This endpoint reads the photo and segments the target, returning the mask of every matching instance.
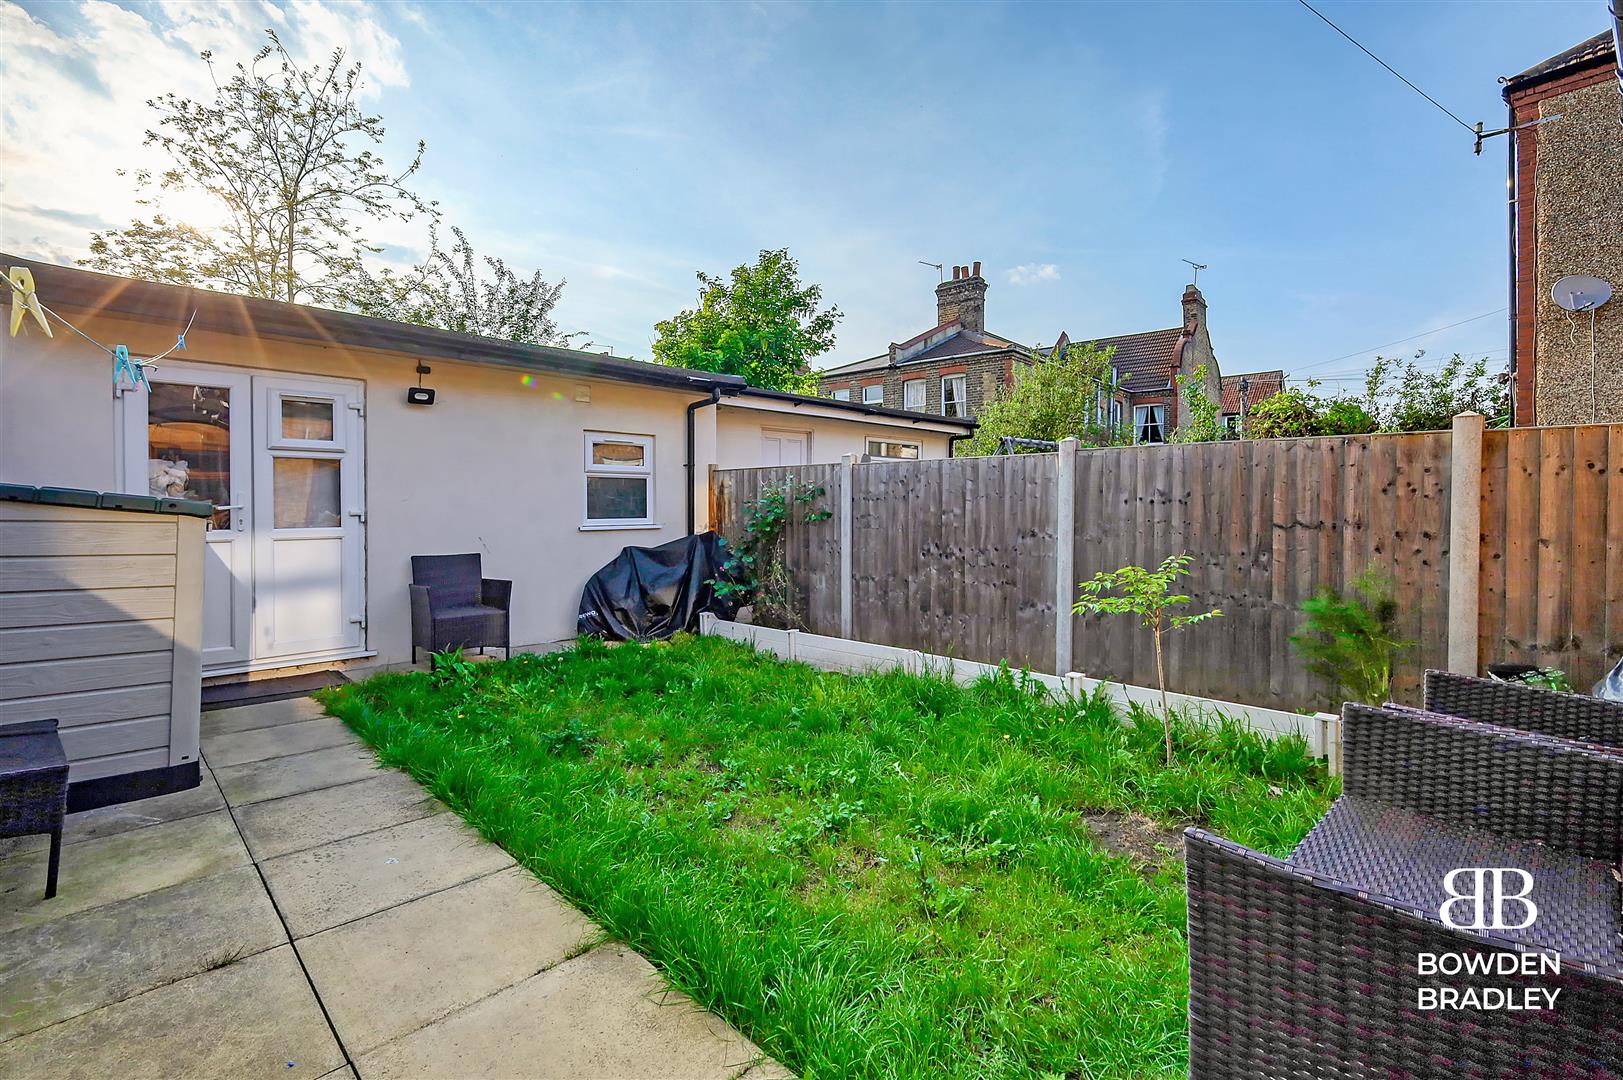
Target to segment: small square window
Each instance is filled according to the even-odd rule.
[[[904,397],[904,409],[911,411],[923,411],[926,406],[926,380],[922,379],[905,381],[903,385]]]
[[[653,438],[649,436],[586,433],[584,526],[616,526],[653,524]]]
[[[281,429],[282,439],[291,440],[330,442],[334,440],[335,426],[334,422],[335,406],[332,400],[281,397],[280,402]]]
[[[831,396],[834,400],[847,401],[851,401],[851,392],[849,388],[843,388],[832,391]]]
[[[864,404],[883,405],[884,399],[884,389],[882,384],[874,384],[862,387],[862,400]]]

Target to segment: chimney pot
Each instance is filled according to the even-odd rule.
[[[987,284],[980,276],[980,263],[954,264],[952,281],[942,281],[936,288],[937,306],[937,326],[956,322],[971,331],[982,331],[984,327],[984,300]]]

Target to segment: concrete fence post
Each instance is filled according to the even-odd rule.
[[[842,456],[839,474],[839,583],[840,637],[850,639],[853,635],[853,558],[852,547],[853,525],[852,519],[853,497],[853,484],[855,455],[848,453]]]
[[[1076,595],[1074,575],[1075,501],[1075,478],[1079,441],[1072,436],[1059,441],[1057,463],[1055,616],[1055,674],[1064,676],[1071,671],[1073,628],[1072,608]]]
[[[1478,674],[1481,519],[1482,447],[1485,418],[1473,412],[1463,412],[1453,418],[1451,446],[1447,659],[1448,667],[1453,672],[1473,675]]]

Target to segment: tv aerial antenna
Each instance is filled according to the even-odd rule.
[[[1202,264],[1189,259],[1180,259],[1184,262],[1192,267],[1193,273],[1192,284],[1198,286],[1198,273],[1209,268],[1209,264]]]
[[[918,264],[937,269],[938,273],[938,279],[944,281],[944,264],[931,262],[924,260],[917,260]]]

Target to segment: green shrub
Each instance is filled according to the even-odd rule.
[[[1301,605],[1307,617],[1302,633],[1291,636],[1291,642],[1306,659],[1308,670],[1325,681],[1333,699],[1380,705],[1389,699],[1392,670],[1397,656],[1413,644],[1398,638],[1396,627],[1398,608],[1390,579],[1371,567],[1353,580],[1350,593],[1345,595],[1327,587]]]

